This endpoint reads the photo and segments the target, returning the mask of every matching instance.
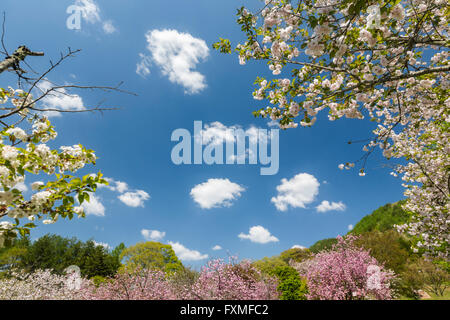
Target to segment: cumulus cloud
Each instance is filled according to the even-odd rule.
[[[179,32],[176,30],[163,29],[165,30],[156,30],[148,31],[146,35],[147,47],[150,53],[150,58],[152,62],[160,68],[163,74],[168,77],[170,82],[183,86],[186,94],[196,94],[203,90],[207,87],[205,76],[195,70],[198,63],[209,56],[209,49],[204,40],[192,36],[191,34]]]
[[[101,216],[105,216],[105,208],[98,197],[94,194],[93,193],[89,193],[90,197],[89,201],[85,200],[81,205],[83,207],[84,211],[87,215]]]
[[[123,194],[122,194],[118,197],[120,201],[121,201],[128,206],[133,207],[144,207],[144,202],[149,199],[150,199],[150,195],[146,192],[142,190],[138,190],[134,192],[127,192]]]
[[[245,188],[237,184],[232,182],[228,179],[209,179],[208,181],[197,185],[191,190],[190,194],[194,201],[199,204],[201,208],[205,209],[209,209],[219,207],[228,207],[232,205],[233,200],[235,200],[241,196],[241,192],[245,191]]]
[[[199,135],[195,136],[196,141],[205,145],[210,144],[219,145],[225,142],[235,142],[235,136],[233,130],[239,128],[236,126],[232,126],[228,127],[220,122],[217,121],[210,124],[204,124],[204,129],[201,130]]]
[[[146,240],[151,241],[159,241],[163,239],[165,237],[166,233],[167,232],[163,232],[156,230],[152,230],[142,229],[141,232],[142,235]]]
[[[342,202],[331,202],[324,200],[316,207],[317,212],[337,211],[344,211],[346,208],[345,204]]]
[[[116,184],[115,189],[117,192],[122,193],[128,190],[128,186],[127,183],[119,181],[116,181],[115,184]]]
[[[259,128],[252,126],[245,130],[241,126],[237,125],[227,126],[217,121],[209,124],[205,124],[203,129],[200,132],[200,134],[195,136],[196,141],[205,145],[211,144],[218,145],[228,142],[233,143],[237,141],[236,137],[235,130],[241,129],[248,138],[250,142],[258,142],[258,135],[260,137],[265,136],[263,132],[259,131]]]
[[[80,9],[82,17],[84,20],[90,23],[95,23],[101,21],[100,15],[100,11],[99,7],[95,2],[94,0],[76,0],[75,5]]]
[[[202,254],[198,251],[194,250],[191,250],[187,248],[178,242],[170,242],[169,240],[169,243],[172,247],[175,253],[180,260],[187,261],[196,261],[203,260],[208,258],[208,254]]]
[[[102,27],[103,31],[107,34],[111,34],[117,31],[116,27],[114,26],[112,21],[110,20],[103,21],[100,14],[100,8],[94,0],[76,0],[75,4],[79,9],[83,20],[91,24],[102,23]]]
[[[259,225],[258,226],[254,226],[249,229],[249,234],[247,234],[241,233],[237,236],[242,239],[247,239],[251,241],[252,242],[264,244],[271,242],[277,242],[280,240],[271,234],[268,230],[263,227]]]
[[[219,245],[215,245],[212,249],[212,250],[217,251],[222,250],[222,247]]]
[[[351,223],[349,226],[348,224],[348,229],[349,231],[353,230],[354,227]]]
[[[281,185],[277,186],[278,195],[276,197],[272,197],[271,202],[273,202],[279,211],[286,211],[290,205],[293,208],[305,208],[306,205],[314,201],[319,192],[319,188],[320,184],[316,178],[312,175],[307,173],[300,173],[289,180],[284,177],[281,181]]]
[[[293,249],[308,249],[306,247],[299,245],[294,245],[290,248]]]
[[[128,190],[128,184],[125,182],[115,180],[112,178],[105,177],[104,179],[110,184],[106,185],[99,185],[100,188],[104,188],[105,187],[112,191],[117,191],[115,192],[123,193]]]
[[[250,144],[254,144],[256,146],[259,140],[264,138],[268,145],[272,141],[268,138],[267,131],[260,131],[260,128],[253,126],[248,127],[247,129],[243,129],[240,125],[235,125],[227,126],[217,121],[209,124],[204,124],[204,127],[194,138],[196,142],[205,145],[210,145],[214,146],[221,145],[224,143],[229,143],[234,144],[238,143],[237,134],[236,130],[240,130],[245,137],[245,146],[248,146],[247,138]],[[226,163],[235,163],[233,162],[243,163],[248,158],[256,160],[257,155],[250,148],[246,148],[242,154],[236,155],[234,151],[232,155],[227,155]]]
[[[121,195],[117,196],[119,200],[128,206],[133,207],[144,207],[144,202],[150,199],[150,195],[146,191],[142,190],[131,190],[126,182],[121,181],[108,177],[103,178],[110,184],[106,185],[99,185],[99,188],[106,188],[112,191],[117,192]]]
[[[57,89],[52,91],[48,91],[55,86],[47,80],[42,80],[38,85],[39,90],[44,94],[49,92],[41,101],[42,106],[41,109],[46,110],[51,110],[44,113],[49,117],[60,117],[61,113],[54,110],[73,111],[79,111],[86,110],[84,105],[83,100],[79,95],[75,94],[71,94],[63,88]]]

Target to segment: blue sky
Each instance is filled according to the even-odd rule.
[[[347,141],[369,138],[372,125],[368,120],[341,120],[331,123],[323,113],[314,127],[280,131],[280,166],[277,175],[260,176],[260,165],[173,165],[170,153],[175,144],[170,138],[175,129],[184,128],[192,132],[196,120],[213,127],[218,127],[217,122],[226,127],[259,128],[270,129],[267,120],[254,118],[250,112],[266,105],[252,98],[253,82],[258,75],[268,75],[262,62],[239,65],[237,56],[220,54],[210,47],[220,37],[229,38],[234,44],[244,38],[235,20],[236,9],[241,6],[256,7],[260,1],[178,0],[169,1],[117,0],[78,1],[78,4],[93,5],[85,9],[80,30],[71,30],[66,27],[67,9],[76,0],[60,0],[22,1],[2,0],[2,8],[7,14],[6,44],[11,50],[23,44],[36,51],[45,51],[46,58],[30,57],[27,61],[40,71],[47,66],[49,59],[57,60],[61,51],[69,47],[83,50],[76,57],[68,60],[48,77],[50,81],[95,85],[114,85],[124,80],[123,88],[135,92],[139,96],[91,91],[76,92],[85,106],[94,106],[103,101],[103,106],[121,108],[102,114],[69,114],[51,119],[59,134],[52,146],[82,144],[94,150],[99,158],[96,167],[87,167],[82,173],[101,172],[112,181],[112,188],[101,188],[96,195],[98,202],[91,205],[91,212],[86,218],[40,226],[31,232],[33,239],[50,232],[105,243],[113,247],[123,241],[128,247],[153,235],[165,243],[171,242],[184,263],[195,267],[205,263],[209,258],[226,257],[230,254],[245,258],[256,259],[277,254],[296,245],[308,247],[318,240],[343,234],[364,216],[385,203],[403,199],[401,181],[389,175],[388,162],[377,153],[372,155],[366,167],[367,175],[361,178],[356,170],[338,170],[339,163],[358,160],[363,154],[362,145],[348,145]],[[282,201],[288,209],[282,212],[271,199],[278,196],[277,186],[283,185],[290,192],[286,198],[302,195],[301,199]],[[185,50],[187,57],[174,61],[167,56],[167,45],[172,42],[174,50]],[[325,200],[339,209],[319,213],[317,208]],[[141,63],[143,54],[150,74],[137,73],[137,65]],[[27,187],[38,178],[29,176],[26,181]],[[215,201],[211,200],[207,192],[213,192]],[[155,57],[157,53],[162,60],[161,65]],[[217,244],[222,250],[212,250]],[[182,68],[187,63],[192,69]],[[296,201],[305,207],[293,205]]]

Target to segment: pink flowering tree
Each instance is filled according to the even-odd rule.
[[[243,261],[237,264],[231,263],[226,263],[222,260],[218,259],[209,261],[207,265],[202,268],[200,275],[198,279],[191,288],[186,288],[185,295],[187,299],[212,300],[265,300],[278,299],[279,295],[277,291],[277,282],[275,278],[264,278],[258,270],[252,266],[249,261]]]
[[[282,129],[312,126],[324,111],[331,122],[342,118],[371,120],[372,137],[362,142],[362,148],[365,153],[357,162],[360,176],[366,175],[366,159],[379,147],[387,159],[401,158],[391,174],[402,177],[408,199],[404,208],[412,213],[411,223],[399,228],[416,237],[415,250],[423,250],[428,255],[449,258],[449,170],[450,166],[448,124],[450,113],[449,90],[450,86],[449,41],[450,25],[447,0],[266,0],[261,9],[251,12],[243,7],[238,10],[238,23],[246,35],[246,41],[235,46],[241,65],[250,60],[263,60],[274,77],[257,77],[253,97],[266,105],[254,112],[255,116],[266,117],[278,122]],[[224,53],[232,53],[230,40],[222,39],[213,46]],[[351,161],[338,166],[342,169],[351,169],[357,164]]]
[[[79,294],[82,299],[89,300],[172,300],[177,299],[175,295],[165,273],[158,270],[137,270],[133,272],[121,271],[113,278],[101,283],[97,286],[92,283],[85,283]]]
[[[338,243],[329,251],[323,251],[316,254],[314,258],[302,264],[293,265],[299,272],[303,276],[307,279],[309,292],[306,297],[309,299],[336,300],[373,299],[393,299],[393,292],[390,285],[394,278],[393,272],[385,270],[381,264],[374,258],[370,255],[369,251],[355,246],[354,243],[356,237],[352,236],[347,236],[346,238],[338,237]]]
[[[202,270],[198,278],[192,283],[187,283],[183,286],[175,285],[171,278],[177,275],[155,270],[143,270],[131,272],[120,272],[114,277],[96,286],[92,283],[85,283],[79,294],[83,299],[92,300],[173,300],[177,299],[210,300],[248,300],[277,299],[279,295],[277,291],[277,283],[275,278],[265,278],[247,261],[236,264],[227,264],[220,260],[212,260]]]

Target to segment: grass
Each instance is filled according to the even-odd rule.
[[[426,299],[423,300],[450,300],[450,288],[447,288],[445,291],[443,296],[438,296],[432,293],[429,293],[431,297],[432,298]]]
[[[422,299],[419,300],[450,300],[450,288],[447,288],[445,291],[443,296],[438,296],[430,292],[427,292],[431,297],[432,298]],[[401,296],[396,299],[398,300],[414,300],[414,299],[409,297],[403,296]]]

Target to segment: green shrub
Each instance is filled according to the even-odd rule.
[[[307,288],[306,280],[301,278],[297,271],[293,267],[287,266],[278,267],[274,270],[274,274],[279,278],[279,284],[277,288],[279,292],[281,292],[280,300],[306,300]]]

